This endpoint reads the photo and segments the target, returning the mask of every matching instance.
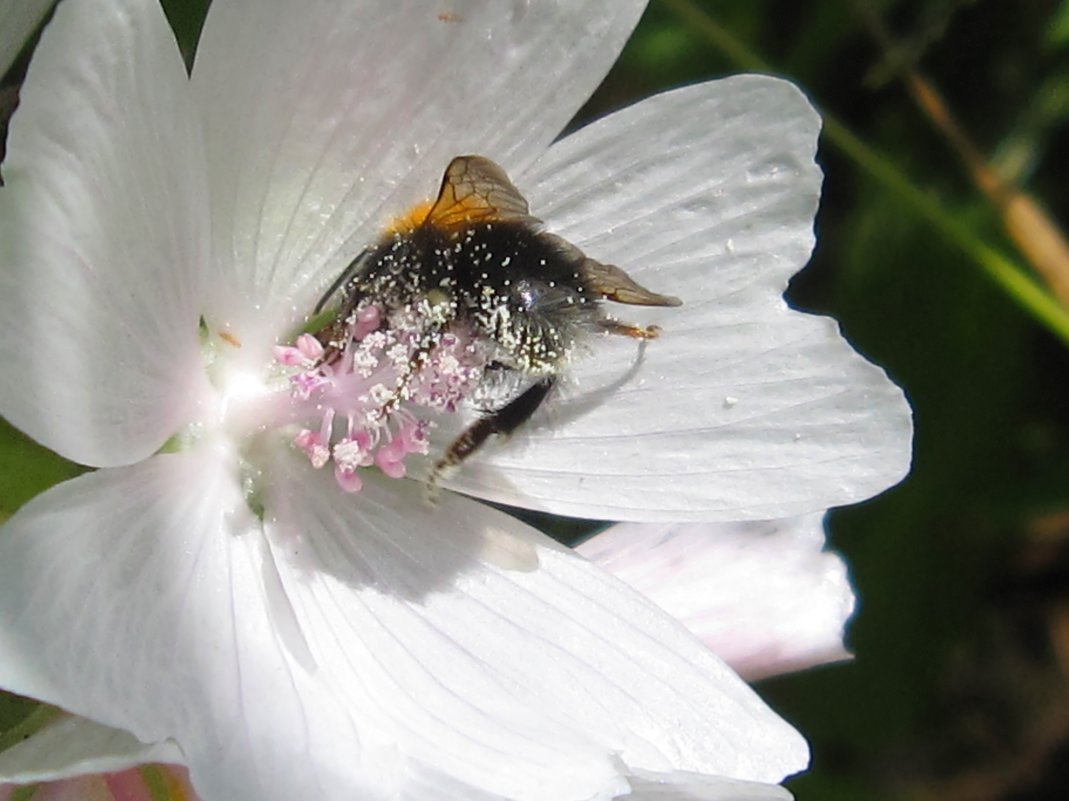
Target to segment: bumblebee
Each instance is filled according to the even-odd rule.
[[[656,338],[660,329],[626,324],[606,314],[603,300],[642,306],[679,306],[680,299],[652,292],[631,279],[621,268],[589,258],[579,248],[543,229],[541,221],[530,214],[528,203],[497,164],[479,155],[455,157],[446,169],[437,198],[428,210],[417,209],[392,226],[349,264],[315,307],[317,315],[336,294],[342,298],[332,330],[340,330],[366,302],[376,303],[388,313],[406,311],[417,319],[418,338],[408,371],[398,382],[400,402],[406,378],[411,378],[448,333],[463,328],[485,345],[490,353],[489,369],[515,374],[521,389],[500,407],[488,410],[456,438],[437,462],[431,482],[462,463],[492,436],[510,434],[530,418],[550,394],[575,345],[594,331],[643,339]]]

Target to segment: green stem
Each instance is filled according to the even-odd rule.
[[[1000,251],[978,239],[930,196],[904,176],[890,160],[865,143],[832,115],[821,111],[824,123],[823,136],[867,173],[967,255],[1022,308],[1064,342],[1069,344],[1069,313],[1031,273]],[[742,69],[771,73],[771,67],[732,34],[690,0],[661,0],[676,14],[706,37],[708,41]]]

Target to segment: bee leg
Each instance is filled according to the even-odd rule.
[[[312,335],[322,344],[324,351],[315,366],[332,365],[341,355],[349,343],[354,312],[363,297],[354,291],[344,295],[342,304],[328,323]],[[325,296],[322,303],[330,296]]]
[[[390,414],[404,401],[408,399],[408,393],[411,388],[411,383],[426,365],[428,360],[440,342],[444,332],[444,326],[432,326],[424,332],[412,351],[405,366],[394,379],[393,388],[387,400],[382,403],[381,410],[384,414]]]
[[[549,394],[555,382],[555,378],[550,376],[540,380],[504,406],[483,416],[472,424],[455,439],[438,462],[429,480],[429,485],[433,490],[441,477],[457,467],[484,444],[492,435],[506,435],[512,433],[532,416]]]
[[[323,348],[323,352],[315,364],[316,367],[334,364],[340,357],[345,347],[348,330],[342,321],[336,320],[313,334],[315,338]]]
[[[599,328],[608,333],[638,339],[647,340],[657,338],[660,334],[662,330],[659,326],[654,325],[646,326],[638,326],[626,323],[610,318],[605,318],[598,321]]]

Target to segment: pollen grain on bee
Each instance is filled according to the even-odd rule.
[[[588,266],[593,265],[605,276],[653,299],[660,298],[632,282],[621,269],[591,261],[575,247],[542,231],[539,222],[526,213],[527,204],[499,167],[479,156],[457,157],[448,167],[437,202],[416,207],[389,223],[379,240],[357,257],[328,293],[341,292],[337,318],[314,336],[307,334],[285,353],[285,363],[302,367],[292,379],[294,397],[314,405],[316,424],[301,429],[295,441],[316,468],[332,462],[339,485],[352,492],[360,488],[359,468],[374,464],[393,478],[405,475],[405,457],[429,452],[427,412],[454,412],[504,373],[518,377],[513,391],[459,437],[438,467],[454,467],[494,434],[507,433],[523,423],[549,395],[557,375],[584,336],[600,329],[635,336],[640,327],[610,322],[598,301],[609,292],[593,282]]]

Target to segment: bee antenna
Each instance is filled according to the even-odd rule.
[[[370,249],[365,249],[353,259],[334,282],[330,286],[314,307],[313,315],[318,315],[327,303],[335,294],[340,289],[357,275],[363,268],[370,255]]]

